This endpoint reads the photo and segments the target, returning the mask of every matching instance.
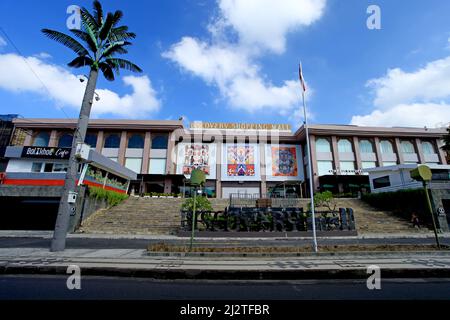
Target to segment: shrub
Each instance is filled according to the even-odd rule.
[[[325,192],[317,193],[314,195],[314,199],[315,207],[324,207],[331,211],[335,211],[337,204],[335,200],[331,191],[323,191]],[[311,211],[311,203],[308,203],[308,211]]]
[[[431,217],[428,211],[424,191],[423,189],[409,189],[405,190],[401,190],[393,192],[389,192],[365,194],[362,196],[362,200],[374,207],[386,211],[390,211],[396,215],[405,219],[410,220],[413,212],[417,213],[421,222],[422,223],[431,224]]]
[[[123,194],[112,191],[107,190],[102,188],[89,186],[88,191],[89,189],[89,195],[94,198],[100,200],[106,200],[109,206],[115,206],[119,204],[123,201],[128,198],[128,194]]]
[[[196,211],[212,211],[213,209],[211,204],[209,200],[205,197],[196,197]],[[194,202],[194,198],[187,198],[182,205],[182,209],[184,210],[193,211]]]

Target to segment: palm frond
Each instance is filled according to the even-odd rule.
[[[128,32],[128,27],[126,26],[120,26],[122,27],[114,28],[112,29],[109,36],[109,39],[114,42],[119,41],[124,41],[134,39],[136,38],[136,34],[131,32]]]
[[[115,12],[113,18],[114,18],[113,21],[113,26],[115,26],[119,23],[123,16],[123,12],[119,10],[118,10],[116,11]]]
[[[95,31],[84,21],[82,21],[83,26],[86,31],[87,36],[88,34],[88,39],[87,41],[91,49],[94,53],[94,57],[97,52],[99,47],[98,46],[97,38],[95,34]]]
[[[93,3],[94,18],[96,19],[98,25],[101,26],[103,23],[103,9],[101,4],[99,1],[95,0]]]
[[[109,58],[105,60],[109,64],[111,64],[116,65],[122,69],[125,69],[130,71],[135,72],[141,73],[143,70],[135,64],[129,61],[124,59],[114,58]]]
[[[41,31],[49,38],[53,40],[62,44],[72,50],[76,53],[81,56],[89,56],[89,53],[86,48],[76,40],[70,36],[60,32],[54,30],[46,29],[42,29]]]
[[[99,26],[97,23],[97,22],[93,16],[89,13],[87,9],[83,8],[81,8],[80,11],[81,15],[81,19],[83,23],[83,25],[88,25],[93,32],[94,34],[98,32],[99,28]]]
[[[125,54],[129,52],[124,48],[124,46],[132,44],[129,42],[120,41],[122,42],[117,42],[112,44],[103,52],[101,57],[100,59],[104,57],[112,56],[115,54]]]
[[[106,80],[107,79],[109,81],[114,81],[115,78],[113,70],[109,64],[105,62],[101,62],[99,65],[99,67],[103,74]]]
[[[105,40],[108,36],[111,30],[113,25],[114,17],[112,13],[108,13],[107,17],[100,30],[99,31],[99,37],[101,40]]]
[[[83,56],[79,56],[69,63],[68,64],[69,67],[80,68],[86,66],[92,66],[92,65],[94,61],[89,57]]]
[[[80,39],[87,43],[90,49],[95,53],[97,50],[97,48],[91,36],[86,32],[76,29],[70,29],[71,32]]]

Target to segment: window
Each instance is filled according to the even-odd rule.
[[[53,172],[67,172],[68,168],[67,164],[55,163],[53,167]]]
[[[432,143],[427,141],[423,141],[425,142],[422,142],[422,149],[424,154],[428,154],[429,155],[431,154],[435,154],[435,151]]]
[[[151,148],[154,149],[167,149],[168,143],[168,136],[166,135],[157,135],[152,138],[152,144]]]
[[[317,152],[331,152],[331,149],[330,144],[328,140],[323,138],[320,138],[316,140],[316,148]]]
[[[44,172],[53,172],[53,165],[55,164],[51,163],[45,163],[44,168]]]
[[[58,147],[63,148],[70,148],[72,145],[73,136],[70,134],[62,134],[64,135],[60,136],[58,143]]]
[[[49,143],[49,139],[50,137],[49,133],[45,132],[42,132],[35,136],[33,146],[42,147],[47,147]]]
[[[141,173],[142,159],[140,158],[126,158],[125,163],[125,167],[135,172],[140,174]]]
[[[105,140],[105,143],[104,148],[119,148],[120,146],[120,139],[119,135],[115,134],[109,134]]]
[[[360,140],[359,142],[360,152],[363,153],[374,153],[373,147],[372,143],[368,140]]]
[[[392,154],[394,153],[393,146],[391,142],[387,140],[384,140],[380,142],[381,152],[383,154]]]
[[[95,148],[97,143],[97,135],[95,134],[87,134],[85,138],[85,143],[89,145],[91,148]]]
[[[33,162],[32,167],[31,171],[34,172],[41,172],[43,163],[39,162],[40,163],[34,163]]]
[[[110,157],[112,158],[108,158],[113,161],[118,162],[118,158],[116,157]]]
[[[373,185],[374,189],[377,189],[391,186],[390,180],[389,176],[384,176],[379,178],[373,179]]]
[[[149,174],[165,174],[166,166],[166,159],[150,159]]]
[[[341,153],[351,153],[352,151],[352,145],[350,141],[346,139],[340,139],[338,142],[338,152]]]
[[[376,162],[366,161],[364,161],[360,164],[362,164],[362,169],[364,169],[375,168],[376,166]]]
[[[333,174],[333,169],[332,162],[330,161],[317,161],[318,171],[318,175],[320,176]]]
[[[131,136],[128,141],[128,148],[139,149],[143,149],[144,147],[144,138],[139,134],[135,134]]]
[[[383,166],[393,166],[397,165],[397,162],[383,162]]]
[[[413,144],[409,141],[402,141],[401,144],[401,148],[402,152],[408,154],[415,153],[415,150]]]
[[[343,175],[354,175],[355,173],[355,166],[353,161],[341,161],[340,164],[340,174]]]

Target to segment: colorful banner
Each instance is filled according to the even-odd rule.
[[[206,175],[210,175],[210,157],[209,146],[207,145],[190,144],[184,146],[184,159],[182,171],[184,175],[190,175],[193,169],[197,169],[202,170]]]
[[[279,177],[298,177],[298,166],[296,152],[296,147],[282,147],[276,146],[278,147],[271,147],[272,160],[271,162],[272,172],[272,176]]]
[[[227,176],[232,177],[242,176],[243,177],[251,177],[255,176],[255,150],[253,146],[227,146]]]
[[[206,174],[208,179],[216,179],[216,148],[215,144],[201,143],[180,143],[177,147],[177,174],[182,174],[189,177],[193,169],[200,169]]]

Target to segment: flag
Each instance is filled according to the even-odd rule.
[[[306,86],[302,72],[302,67],[300,62],[299,67],[299,77],[303,92],[306,92]]]

